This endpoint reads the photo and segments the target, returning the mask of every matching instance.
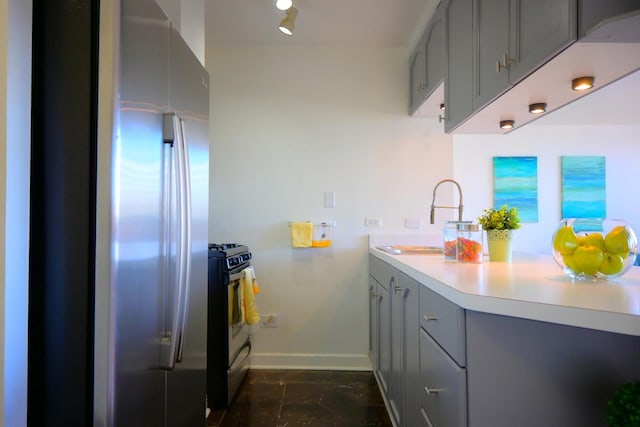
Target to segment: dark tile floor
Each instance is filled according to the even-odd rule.
[[[289,370],[250,370],[233,403],[226,411],[215,411],[210,414],[207,426],[233,427],[237,426],[258,427],[264,426],[275,427],[317,426],[322,427],[392,426],[377,384],[372,372]]]

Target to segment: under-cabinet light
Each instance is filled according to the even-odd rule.
[[[546,112],[547,104],[545,103],[534,103],[529,105],[529,112],[533,114],[540,114]]]
[[[576,91],[582,91],[587,90],[592,88],[594,84],[594,77],[590,76],[584,76],[582,77],[576,78],[572,80],[572,89]]]
[[[514,128],[515,125],[515,121],[513,120],[503,120],[501,121],[500,122],[500,128],[503,129],[510,129]]]

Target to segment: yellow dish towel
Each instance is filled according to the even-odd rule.
[[[244,302],[243,300],[244,316],[245,322],[249,325],[253,325],[260,322],[260,317],[255,300],[254,292],[257,287],[257,283],[255,283],[255,276],[253,267],[248,267],[243,270],[244,276],[242,281]]]
[[[292,222],[291,225],[291,243],[292,247],[297,248],[306,248],[311,247],[312,243],[313,231],[313,224],[310,222]]]

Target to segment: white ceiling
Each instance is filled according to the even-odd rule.
[[[205,21],[207,43],[264,45],[396,47],[413,48],[440,0],[294,0],[294,4],[299,11],[293,36],[284,36],[277,28],[285,13],[275,8],[275,0],[205,0]],[[620,81],[615,82],[536,121],[531,125],[586,124],[640,124],[640,72],[636,72]]]
[[[275,0],[205,0],[207,40],[216,44],[267,44],[364,46],[383,47],[394,46],[411,48],[438,4],[440,0],[294,0],[294,5],[299,11],[293,36],[285,36],[278,30],[278,26],[285,13],[275,8]]]

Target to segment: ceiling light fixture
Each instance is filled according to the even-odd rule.
[[[276,0],[276,8],[280,10],[285,11],[292,7],[293,3],[293,1],[291,0]]]
[[[503,129],[510,129],[514,128],[515,125],[515,121],[513,120],[503,120],[501,121],[500,122],[500,128]]]
[[[576,91],[582,91],[590,89],[594,86],[594,77],[590,76],[583,76],[585,77],[580,77],[572,80],[572,89]]]
[[[295,20],[299,10],[292,6],[292,7],[287,10],[285,18],[281,21],[279,26],[279,30],[283,33],[290,36],[292,35],[295,27]]]
[[[533,114],[540,114],[546,112],[547,103],[534,103],[529,105],[529,112]]]

